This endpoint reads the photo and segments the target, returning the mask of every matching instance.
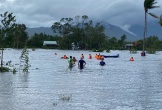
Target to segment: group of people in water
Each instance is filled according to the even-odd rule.
[[[63,57],[60,57],[64,59],[68,59],[69,67],[72,68],[74,66],[76,61],[77,61],[75,57],[69,56],[71,57],[67,57],[65,54]],[[86,63],[84,60],[84,54],[81,54],[80,60],[78,62],[78,66],[81,70],[82,69],[85,67]],[[98,54],[96,54],[95,57],[97,60],[100,60],[99,65],[103,66],[107,64],[104,62],[104,56],[100,55],[100,53]],[[92,55],[90,53],[89,55],[89,59],[92,59]],[[130,61],[134,61],[134,58],[132,57],[130,57]]]
[[[65,55],[60,58],[64,59],[68,59],[69,68],[72,68],[75,64],[76,66],[75,62],[77,61],[75,57],[69,56],[71,57],[68,57]],[[85,67],[86,63],[84,59],[84,54],[81,54],[80,60],[78,62],[78,68],[83,69]],[[104,57],[99,54],[96,54],[95,57],[97,60],[100,60],[100,63],[98,63],[102,66],[106,65],[106,63],[104,61]],[[89,59],[92,59],[92,55],[90,53],[89,55]]]
[[[76,60],[77,61],[75,57],[70,56],[68,59],[69,68],[72,68],[75,64]],[[83,55],[78,62],[78,68],[83,69],[85,67],[86,63],[83,59],[84,59]]]

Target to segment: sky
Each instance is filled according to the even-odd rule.
[[[119,26],[124,29],[127,30],[133,25],[138,24],[143,25],[144,23],[144,9],[143,4],[144,0],[0,0],[0,13],[2,14],[7,11],[10,13],[12,12],[15,17],[16,15],[16,19],[17,23],[24,24],[28,27],[32,28],[33,27],[50,27],[52,26],[54,22],[60,21],[61,18],[74,18],[79,15],[80,16],[86,15],[89,17],[89,21],[94,19],[100,21],[105,21],[111,24]],[[159,17],[162,13],[162,6],[159,8],[153,9],[148,11],[157,14]],[[157,19],[148,16],[148,22],[157,22]],[[157,5],[162,5],[162,0],[155,0],[158,2]]]

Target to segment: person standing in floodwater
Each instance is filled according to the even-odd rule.
[[[71,69],[73,65],[72,60],[72,56],[70,56],[70,57],[68,60],[69,66]]]
[[[87,63],[83,60],[82,56],[78,62],[78,65],[79,69],[84,69],[84,67],[86,64]]]
[[[83,54],[81,55],[82,59],[84,59],[84,55]]]
[[[92,59],[92,55],[90,53],[89,55],[89,59]]]
[[[102,66],[105,66],[107,64],[104,62],[104,58],[102,58],[100,62],[101,67]]]
[[[72,58],[74,59],[72,59],[74,64],[75,64],[76,60],[77,61],[75,57]]]

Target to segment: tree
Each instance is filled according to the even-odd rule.
[[[63,18],[59,21],[61,22],[55,22],[51,27],[54,33],[59,33],[60,35],[60,36],[64,37],[68,35],[70,32],[71,34],[71,21],[74,19],[70,18]]]
[[[124,47],[126,43],[125,39],[126,41],[126,35],[124,35],[122,36],[121,37],[118,41],[118,42],[120,49],[124,49]]]
[[[156,36],[151,36],[146,39],[147,41],[147,48],[152,49],[156,49],[154,50],[161,49],[161,43],[158,37]]]
[[[16,20],[14,15],[13,17],[13,13],[11,13],[5,12],[4,14],[0,14],[0,17],[2,17],[1,24],[2,22],[1,31],[1,36],[0,41],[2,53],[1,60],[1,68],[3,65],[3,49],[6,43],[7,44],[9,41],[6,40],[12,32],[14,28]]]
[[[87,15],[83,15],[82,18],[82,24],[81,22],[82,26],[82,35],[81,40],[83,41],[83,45],[85,45],[85,40],[84,42],[85,36],[85,28],[87,25],[88,16]]]
[[[113,37],[108,40],[109,48],[110,49],[117,49],[118,47],[118,42],[116,37]]]
[[[29,40],[28,38],[27,45],[28,47],[37,48],[43,48],[43,41],[57,41],[58,44],[59,42],[59,40],[63,38],[61,37],[55,36],[43,34],[44,33],[37,34],[35,33]]]
[[[26,28],[25,24],[15,24],[15,27],[13,35],[13,48],[18,48],[16,49],[21,48],[22,48],[26,45],[28,38],[27,34],[26,30],[25,32]]]
[[[144,24],[144,31],[143,44],[143,53],[145,50],[145,41],[147,34],[147,14],[149,9],[157,8],[160,6],[155,6],[156,3],[158,3],[154,0],[145,0],[144,3],[144,7],[145,17],[144,21],[145,19]],[[150,14],[151,14],[151,13],[150,12]]]
[[[162,27],[162,14],[160,17],[159,23]]]
[[[55,32],[59,32],[63,37],[60,39],[59,40],[59,47],[62,49],[71,49],[71,44],[73,43],[81,49],[98,49],[104,47],[105,47],[106,35],[104,33],[104,27],[99,23],[95,23],[97,24],[93,25],[93,21],[92,20],[88,20],[88,16],[86,15],[81,16],[83,17],[77,16],[76,15],[74,21],[70,18],[63,18],[59,21],[61,22],[55,22],[52,26],[53,31]]]
[[[54,33],[58,33],[61,37],[62,35],[62,26],[60,22],[55,22],[51,27]]]

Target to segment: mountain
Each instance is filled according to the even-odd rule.
[[[135,35],[132,34],[126,31],[119,27],[106,22],[101,22],[99,23],[105,27],[105,34],[110,37],[117,37],[115,38],[120,39],[121,36],[125,34],[127,37],[127,41],[134,41],[140,39],[140,37],[136,37],[139,36],[142,36],[137,34],[137,35],[137,36]],[[27,28],[27,32],[29,35],[30,36],[34,35],[36,33],[38,34],[43,33],[49,35],[55,35],[55,34],[50,27],[39,27],[37,28]],[[136,27],[132,27],[134,28],[131,28],[131,31],[134,33],[138,32],[137,33],[141,30],[140,29],[136,29]]]
[[[162,27],[156,22],[150,22],[152,23],[148,23],[147,26],[147,36],[145,37],[155,36],[159,37],[159,41],[160,40],[162,39]],[[139,25],[134,25],[130,27],[129,31],[130,31],[136,34],[137,37],[138,35],[140,39],[143,39],[144,27],[145,26]]]
[[[38,27],[34,28],[27,28],[27,30],[26,30],[29,36],[33,36],[36,32],[38,34],[43,33],[49,35],[55,35],[55,34],[51,28],[49,27]]]
[[[131,33],[126,31],[119,27],[106,22],[101,22],[100,24],[104,26],[105,28],[105,34],[110,37],[115,37],[119,39],[120,39],[121,36],[125,34],[127,36],[127,40],[129,41],[133,41],[138,39],[140,38],[135,35],[131,34]]]

